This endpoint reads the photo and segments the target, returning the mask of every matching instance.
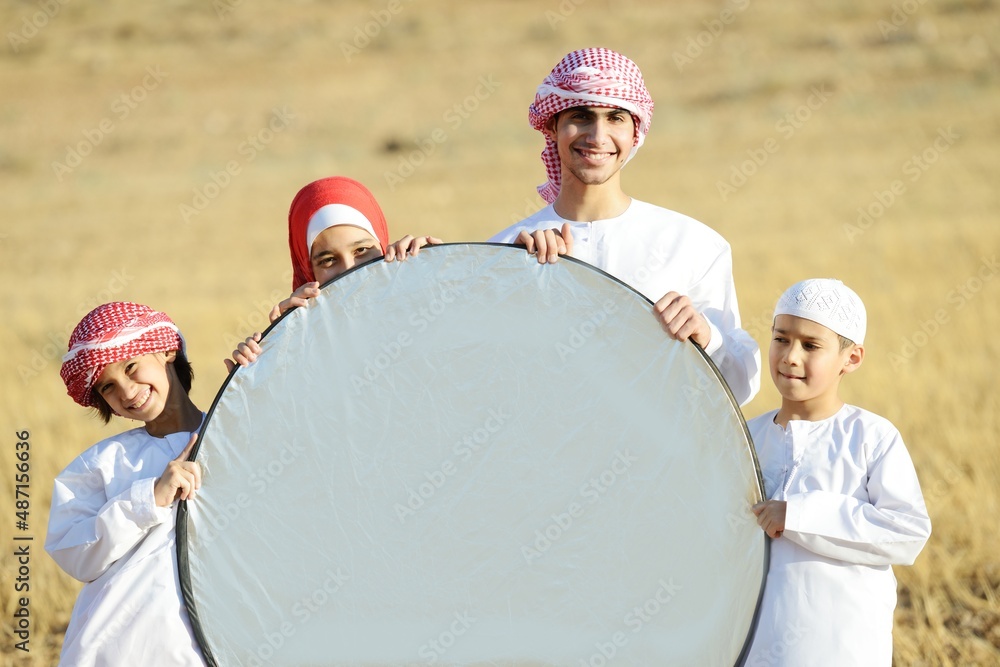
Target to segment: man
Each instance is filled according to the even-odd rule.
[[[537,189],[549,206],[494,236],[490,241],[523,245],[543,263],[554,263],[564,253],[596,266],[628,284],[654,302],[654,313],[666,333],[677,340],[693,340],[711,356],[741,406],[751,400],[760,388],[760,357],[757,343],[741,328],[729,245],[720,235],[696,220],[670,210],[632,199],[621,189],[621,169],[634,156],[649,130],[654,106],[637,65],[622,55],[604,48],[589,48],[567,54],[542,83],[529,110],[530,125],[544,134],[547,146],[541,155],[549,181]]]

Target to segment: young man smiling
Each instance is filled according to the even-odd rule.
[[[760,387],[760,354],[756,343],[741,327],[733,277],[730,245],[718,234],[693,218],[631,198],[621,187],[621,170],[642,144],[650,126],[653,104],[637,65],[621,54],[602,48],[588,48],[567,54],[539,87],[528,114],[531,125],[545,135],[546,147],[541,156],[549,179],[538,192],[551,205],[494,236],[490,241],[523,245],[543,263],[557,262],[559,254],[568,254],[612,274],[654,302],[654,313],[666,333],[677,340],[693,339],[713,358],[741,406],[751,400]]]

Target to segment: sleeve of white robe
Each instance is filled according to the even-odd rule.
[[[112,498],[107,497],[103,475],[89,466],[86,461],[77,459],[55,481],[52,505],[45,548],[62,569],[80,581],[89,582],[98,578],[116,561],[130,551],[154,525],[171,520],[173,508],[156,506],[153,490],[156,478],[137,479],[123,492]]]
[[[745,405],[758,393],[760,386],[761,360],[758,345],[749,333],[742,329],[732,269],[731,253],[728,249],[716,257],[704,275],[687,295],[695,306],[708,320],[711,331],[711,338],[705,350],[719,369],[739,405]]]
[[[853,496],[826,491],[813,491],[787,495],[785,530],[781,539],[787,539],[819,555],[847,562],[868,565],[911,565],[931,534],[931,526],[913,464],[900,436],[896,433],[878,444],[868,471],[867,487],[870,503]]]

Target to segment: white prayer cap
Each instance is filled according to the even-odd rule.
[[[780,297],[775,309],[774,316],[785,314],[803,318],[820,324],[857,344],[863,344],[866,331],[866,311],[863,303],[856,293],[837,279],[807,279],[792,286]]]

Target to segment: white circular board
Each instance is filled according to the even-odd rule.
[[[199,643],[211,665],[636,665],[732,665],[740,662],[752,629],[767,566],[767,543],[749,508],[762,497],[759,470],[742,416],[712,362],[694,344],[671,341],[657,325],[649,300],[597,269],[571,259],[541,266],[522,249],[491,244],[455,244],[428,248],[404,263],[370,263],[336,279],[307,307],[289,312],[266,333],[262,358],[230,375],[212,406],[195,455],[205,472],[199,497],[183,506],[178,523],[179,560],[185,597]]]

